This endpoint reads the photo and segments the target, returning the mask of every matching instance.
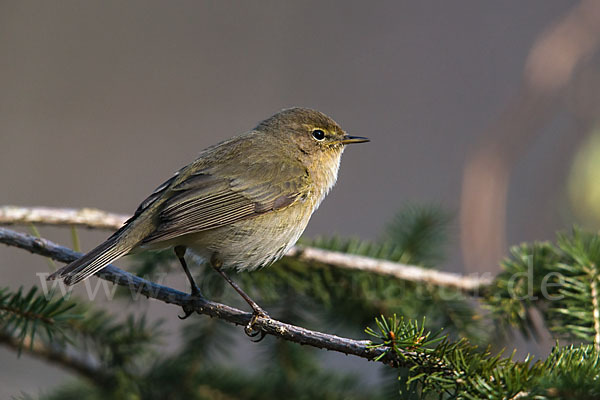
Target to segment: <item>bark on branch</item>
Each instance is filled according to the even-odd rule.
[[[311,247],[296,246],[288,252],[287,256],[296,257],[305,262],[317,262],[342,268],[365,271],[413,282],[451,288],[473,295],[479,295],[480,291],[492,283],[491,276],[465,276],[458,274],[428,269],[417,266],[402,264],[379,259],[325,250]],[[114,214],[91,208],[75,209],[40,207],[28,207],[2,206],[0,210],[0,225],[17,224],[75,225],[90,228],[111,229],[115,230],[121,227],[129,217],[124,215]]]
[[[194,298],[183,292],[145,280],[110,265],[101,271],[96,276],[119,285],[127,287],[134,293],[139,293],[166,303],[192,309],[198,313],[218,318],[233,324],[245,326],[251,321],[252,314],[226,305],[203,299]],[[300,344],[339,352],[372,360],[384,354],[378,361],[391,365],[398,366],[403,365],[403,361],[387,348],[378,347],[373,349],[369,340],[356,340],[310,330],[272,319],[259,317],[255,322],[254,327],[276,337]],[[0,243],[16,247],[63,262],[67,263],[79,258],[82,254],[56,244],[48,240],[17,232],[4,228],[0,228]]]

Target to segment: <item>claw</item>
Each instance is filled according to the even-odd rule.
[[[253,338],[259,335],[262,331],[263,330],[258,329],[258,330],[254,328],[254,326],[249,323],[248,325],[244,327],[244,331],[248,337]]]
[[[257,339],[251,339],[252,342],[256,343],[260,342],[266,337],[266,333],[264,331],[260,330],[260,337]]]
[[[261,329],[255,329],[254,326],[258,318],[262,318],[271,319],[264,311],[260,310],[260,311],[254,313],[249,323],[245,326],[244,331],[249,338],[254,338],[259,335],[261,336],[257,339],[252,341],[256,343],[262,341],[267,334]]]
[[[194,313],[194,309],[192,307],[188,306],[182,306],[183,312],[184,310],[184,316],[178,315],[179,320],[184,320]],[[199,288],[194,284],[193,286],[192,284],[191,290],[190,297],[201,299],[205,299],[204,298],[201,293]]]
[[[188,307],[184,306],[183,306],[184,316],[178,315],[178,317],[180,320],[184,320],[194,313],[194,310]]]

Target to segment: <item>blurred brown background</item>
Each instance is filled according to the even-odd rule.
[[[437,204],[456,214],[447,263],[439,268],[465,272],[496,271],[498,258],[513,244],[527,240],[553,239],[555,230],[568,229],[575,220],[565,191],[576,151],[594,129],[599,104],[597,47],[598,1],[545,0],[487,2],[477,0],[441,1],[340,2],[62,1],[0,1],[0,204],[90,207],[129,214],[148,193],[207,146],[253,127],[258,121],[287,106],[308,106],[331,115],[351,134],[371,137],[372,143],[347,149],[337,186],[312,219],[305,235],[338,233],[376,239],[386,222],[405,202]],[[14,353],[0,349],[0,397],[46,388],[66,374],[26,358],[16,363]],[[35,272],[48,270],[44,260],[12,248],[0,247],[2,285],[36,284]],[[64,229],[44,229],[42,234],[69,245]],[[83,247],[87,250],[106,233],[83,234]]]

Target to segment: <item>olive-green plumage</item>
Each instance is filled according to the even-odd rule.
[[[175,246],[190,250],[207,261],[216,256],[226,268],[253,269],[267,265],[282,257],[297,240],[305,228],[312,214],[336,181],[341,155],[346,144],[363,142],[367,139],[348,136],[333,120],[318,111],[302,108],[292,108],[284,110],[265,120],[252,130],[204,150],[195,161],[180,170],[170,179],[157,188],[138,208],[133,217],[119,230],[102,244],[79,259],[52,274],[49,279],[63,278],[67,284],[74,284],[94,274],[112,262],[126,254],[146,249],[161,249]]]

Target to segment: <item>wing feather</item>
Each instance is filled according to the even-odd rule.
[[[232,179],[209,169],[191,174],[186,178],[172,181],[170,187],[160,187],[161,191],[171,190],[171,196],[161,204],[158,216],[158,226],[142,243],[147,244],[169,240],[184,235],[221,227],[243,219],[251,218],[269,212],[283,209],[304,198],[309,189],[309,173],[300,165],[289,167],[274,167],[269,164],[253,164],[253,165],[243,173]],[[269,178],[269,184],[264,183],[265,176]],[[255,173],[260,170],[263,175]]]

